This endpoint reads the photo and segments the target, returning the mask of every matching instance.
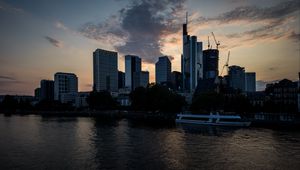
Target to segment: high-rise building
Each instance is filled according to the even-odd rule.
[[[139,86],[146,87],[147,87],[147,86],[149,83],[149,72],[147,71],[141,71],[140,74],[140,81]]]
[[[229,69],[228,77],[229,79],[229,86],[235,90],[242,90],[240,91],[245,92],[245,70],[244,68],[239,66],[233,65],[234,66],[230,66]]]
[[[139,56],[130,55],[126,55],[125,58],[125,87],[129,88],[130,90],[134,90],[135,88],[139,86],[140,82],[141,68],[141,58],[137,57]]]
[[[187,29],[189,28],[187,26],[188,22],[186,18],[186,22],[187,23],[183,24],[183,53],[181,57],[181,69],[183,80],[183,90],[191,92],[192,91],[194,91],[197,86],[198,81],[202,74],[203,76],[201,66],[202,68],[202,55],[203,57],[202,48],[202,42],[197,42],[197,37],[195,36],[190,36],[188,33]]]
[[[41,80],[40,83],[40,95],[39,99],[40,101],[45,100],[50,101],[54,100],[54,81],[52,80]]]
[[[246,72],[245,75],[245,91],[248,92],[255,92],[256,90],[256,73],[254,72]]]
[[[78,79],[76,75],[72,73],[65,73],[59,72],[54,75],[54,99],[62,102],[65,103],[63,99],[67,98],[66,96],[74,96],[74,100],[78,91]],[[73,98],[72,99],[69,100],[72,100]]]
[[[217,49],[208,49],[203,51],[203,79],[216,79],[216,76],[217,78],[219,73],[218,70],[219,52]]]
[[[118,89],[118,56],[117,52],[114,52],[101,49],[96,49],[93,53],[93,76],[94,82],[93,86],[94,90],[99,91],[105,90],[110,91],[117,91]]]
[[[171,78],[172,86],[174,90],[181,90],[182,86],[182,75],[181,73],[177,71],[173,71],[172,74]]]
[[[118,71],[118,88],[120,89],[125,87],[125,73],[121,71]]]
[[[168,57],[167,56],[163,56],[158,58],[160,59],[156,62],[155,67],[155,73],[156,83],[160,84],[163,83],[167,82],[171,82],[171,63]]]

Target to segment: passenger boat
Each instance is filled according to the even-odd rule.
[[[221,115],[218,113],[215,114],[211,113],[209,115],[197,114],[177,114],[176,121],[176,123],[180,123],[195,124],[204,125],[223,126],[234,126],[245,127],[250,126],[251,123],[252,122],[243,120],[239,115]]]

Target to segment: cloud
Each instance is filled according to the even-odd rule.
[[[294,25],[298,23],[299,17],[300,5],[300,1],[296,0],[291,0],[289,1],[285,1],[274,5],[270,7],[246,6],[238,7],[230,11],[220,14],[215,17],[208,17],[198,16],[191,22],[195,25],[192,27],[198,28],[218,26],[219,29],[226,26],[230,26],[234,28],[248,28],[248,30],[240,32],[236,32],[225,35],[220,38],[224,38],[226,42],[231,42],[226,46],[231,48],[246,45],[251,45],[256,43],[260,41],[272,41],[283,38],[290,39],[299,42],[299,30]]]
[[[111,44],[117,51],[123,54],[133,54],[142,57],[145,62],[154,63],[157,59],[157,57],[162,56],[162,49],[164,45],[162,42],[164,37],[181,29],[181,20],[184,16],[185,9],[184,4],[185,0],[177,1],[179,0],[134,0],[127,7],[120,10],[117,14],[110,17],[104,22],[96,24],[94,23],[85,23],[79,31],[86,37]]]
[[[55,39],[48,36],[45,36],[45,39],[49,41],[47,42],[49,42],[56,47],[61,48],[63,47],[63,43],[60,41]]]
[[[4,81],[2,80],[7,81],[7,80],[10,81],[16,81],[16,79],[15,78],[10,76],[0,75],[0,82],[1,80]]]

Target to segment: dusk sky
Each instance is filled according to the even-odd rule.
[[[227,57],[228,49],[231,53],[229,65],[239,65],[245,67],[246,71],[256,72],[259,87],[268,82],[287,78],[296,81],[300,70],[300,0],[184,0],[180,1],[176,0],[67,0],[0,0],[0,94],[16,94],[33,95],[34,89],[38,87],[41,79],[54,79],[55,72],[73,72],[79,77],[79,91],[88,91],[92,90],[92,54],[95,49],[99,48],[118,52],[119,60],[119,70],[124,71],[124,54],[132,54],[140,56],[143,61],[143,69],[150,71],[150,83],[155,80],[155,69],[154,64],[160,55],[168,55],[172,60],[172,70],[180,71],[180,56],[182,52],[182,25],[185,21],[185,12],[189,12],[189,22],[188,33],[198,36],[198,40],[203,41],[203,48],[207,49],[207,36],[213,32],[221,43],[219,67],[221,70]],[[210,43],[215,46],[212,37]]]

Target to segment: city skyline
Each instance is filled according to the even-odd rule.
[[[100,48],[118,52],[118,69],[124,72],[124,55],[138,55],[142,60],[142,70],[150,71],[150,83],[155,81],[155,63],[162,55],[168,55],[172,60],[172,71],[180,71],[180,59],[182,52],[181,27],[185,20],[185,12],[189,11],[189,33],[198,36],[198,40],[203,42],[204,51],[207,45],[207,35],[213,32],[221,43],[219,69],[225,64],[227,51],[231,51],[230,65],[239,65],[246,68],[250,72],[256,72],[258,81],[267,82],[287,78],[296,80],[299,72],[299,28],[299,1],[264,1],[257,5],[259,1],[228,0],[220,2],[186,1],[144,1],[121,1],[99,2],[93,1],[88,4],[81,1],[71,3],[54,1],[50,3],[34,2],[36,3],[23,2],[0,1],[0,17],[2,22],[0,30],[1,39],[0,44],[0,94],[32,94],[41,79],[53,79],[54,72],[73,72],[79,77],[79,91],[88,91],[92,89],[93,79],[93,73],[92,54],[95,49]],[[83,11],[82,15],[76,15],[76,8]],[[214,42],[211,36],[210,43],[215,46]],[[66,12],[68,8],[73,10]],[[139,20],[143,18],[151,20]],[[211,7],[216,9],[210,11]]]

